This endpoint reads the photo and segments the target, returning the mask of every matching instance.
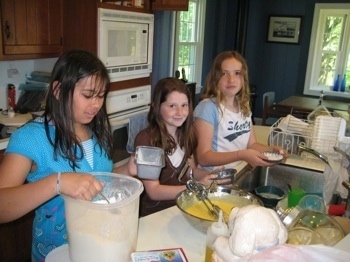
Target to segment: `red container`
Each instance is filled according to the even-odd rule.
[[[16,105],[16,90],[14,85],[12,84],[8,84],[8,108],[10,108],[10,107],[14,109]]]

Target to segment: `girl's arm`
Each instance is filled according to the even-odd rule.
[[[253,127],[251,129],[250,137],[248,145],[248,149],[249,148],[256,150],[260,152],[269,151],[276,151],[280,153],[286,158],[288,157],[288,152],[282,149],[284,148],[277,146],[270,146],[263,144],[257,142],[256,139],[255,133]]]
[[[24,184],[27,176],[32,167],[32,160],[22,155],[11,153],[6,153],[0,166],[0,223],[8,222],[16,219],[24,215],[61,193],[76,198],[86,200],[92,200],[90,199],[103,189],[103,184],[91,175],[82,173],[62,173],[58,181],[58,173],[49,174],[44,178],[37,181]]]
[[[156,201],[169,200],[173,200],[176,198],[177,194],[186,189],[186,185],[161,185],[158,180],[142,180],[145,189],[148,195],[151,199]]]
[[[135,176],[137,175],[137,167],[135,163],[135,157],[134,152],[130,157],[127,164],[128,174],[128,175]]]
[[[201,119],[197,118],[195,121],[195,126],[197,131],[198,145],[196,153],[198,159],[198,163],[203,166],[223,166],[230,163],[238,161],[245,161],[253,166],[268,166],[273,164],[265,161],[267,157],[260,153],[270,149],[272,148],[261,144],[256,143],[255,133],[252,128],[251,132],[250,137],[248,144],[248,148],[243,150],[230,151],[224,152],[216,152],[212,151],[212,142],[214,134],[214,127],[207,122]]]
[[[30,183],[24,184],[26,177],[30,170],[32,165],[32,161],[25,157],[17,154],[7,153],[4,157],[0,166],[0,222],[2,223],[14,220],[28,213],[51,198],[56,195],[56,179],[53,175],[45,178],[34,183]]]

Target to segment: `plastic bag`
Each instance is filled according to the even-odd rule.
[[[284,244],[278,246],[267,249],[252,256],[244,261],[252,261],[256,262],[261,261],[274,261],[293,262],[298,261],[298,262],[321,261],[325,261],[329,262],[334,261],[349,261],[350,257],[350,253],[335,248],[322,245],[313,245],[301,246]]]

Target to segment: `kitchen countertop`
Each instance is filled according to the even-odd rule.
[[[21,126],[27,122],[32,119],[32,115],[30,113],[24,114],[16,114],[14,118],[9,118],[1,112],[0,115],[0,123],[6,126],[18,127]],[[10,138],[3,138],[5,139],[0,139],[0,150],[6,149],[9,139]]]
[[[188,221],[184,214],[175,206],[139,219],[139,224],[137,246],[137,251],[143,251],[159,249],[182,247],[189,261],[204,261],[205,255],[205,250],[206,234],[198,229],[194,228],[192,224]],[[47,257],[46,262],[70,262],[68,251],[68,245],[66,245],[53,250]],[[350,245],[350,234],[349,234],[333,247],[348,252],[348,248]]]
[[[205,256],[206,234],[193,227],[183,213],[181,212],[177,206],[175,206],[139,219],[139,225],[137,247],[138,251],[169,248],[182,247],[189,261],[204,261]],[[350,234],[349,234],[334,246],[336,248],[344,251],[349,252],[350,240]]]
[[[137,244],[137,251],[182,247],[189,261],[204,261],[205,255],[205,249],[206,235],[204,231],[193,226],[189,220],[185,216],[178,208],[179,207],[175,206],[139,219],[138,237]],[[315,168],[324,168],[324,163],[319,160],[301,158],[297,156],[293,156],[287,159],[288,164],[311,165]],[[254,126],[254,128],[258,142],[266,144],[270,130],[270,128],[265,126]],[[55,258],[51,257],[45,261],[52,262],[69,262],[68,248],[67,245],[60,255],[55,254]],[[350,235],[348,235],[342,240],[334,247],[347,251],[350,244]],[[237,169],[237,171],[244,167],[245,163],[242,163]]]

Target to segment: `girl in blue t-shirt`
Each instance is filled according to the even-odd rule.
[[[67,234],[63,199],[60,194],[83,200],[90,200],[103,189],[103,184],[88,173],[95,171],[112,172],[112,136],[106,110],[106,99],[109,88],[109,79],[107,71],[102,62],[94,55],[86,51],[78,50],[70,50],[60,56],[52,71],[52,81],[48,87],[44,114],[21,127],[12,134],[2,162],[0,166],[0,223],[8,222],[19,218],[34,209],[36,210],[33,224],[32,261],[44,261],[48,252],[61,245],[67,243]]]

